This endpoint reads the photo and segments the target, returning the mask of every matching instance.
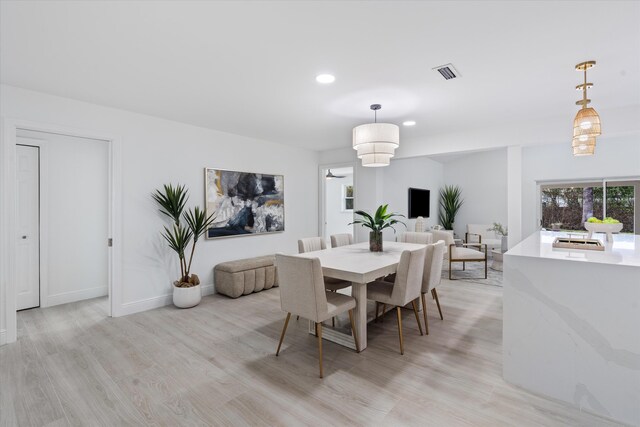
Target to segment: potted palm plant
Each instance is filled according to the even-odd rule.
[[[440,203],[439,220],[445,230],[453,230],[455,218],[464,201],[461,196],[462,192],[460,187],[451,185],[452,186],[446,186],[440,190]]]
[[[391,228],[395,231],[394,225],[399,223],[406,226],[404,223],[394,218],[397,217],[404,217],[404,215],[393,213],[387,213],[388,204],[386,204],[378,207],[378,208],[373,216],[364,211],[360,210],[356,211],[355,214],[361,217],[348,225],[357,224],[361,224],[362,226],[371,229],[369,243],[370,251],[375,252],[383,252],[383,246],[382,231],[387,228]]]
[[[171,227],[164,226],[164,231],[162,235],[171,249],[177,253],[180,266],[180,278],[173,283],[173,303],[180,308],[188,308],[198,305],[201,300],[201,292],[200,281],[197,275],[191,273],[191,266],[197,242],[206,231],[214,220],[213,214],[208,216],[204,210],[197,206],[184,210],[188,199],[188,191],[184,185],[163,185],[163,190],[157,190],[151,195],[159,206],[159,211],[173,221]],[[188,257],[186,256],[190,245],[190,252]]]

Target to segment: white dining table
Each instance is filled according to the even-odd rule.
[[[401,254],[404,250],[416,250],[426,246],[421,244],[404,243],[385,241],[383,245],[383,252],[370,252],[368,243],[361,243],[299,254],[297,256],[305,258],[318,258],[322,266],[324,276],[352,282],[352,296],[356,299],[355,318],[355,326],[361,351],[367,348],[367,283],[396,272]],[[355,350],[355,346],[352,336],[331,328],[323,328],[323,338]],[[315,330],[310,323],[310,333],[315,334]]]

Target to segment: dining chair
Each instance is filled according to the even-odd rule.
[[[425,331],[428,336],[429,332],[427,316],[427,308],[425,295],[430,292],[437,306],[441,320],[443,320],[443,316],[436,288],[441,283],[445,243],[442,239],[434,244],[427,245],[426,252],[424,269],[422,282],[421,297],[425,327]]]
[[[298,249],[299,253],[303,253],[315,251],[322,250],[326,249],[326,244],[323,238],[319,237],[312,237],[308,238],[305,238],[298,240]],[[338,279],[326,277],[325,280],[325,289],[335,292],[338,290],[351,286],[351,282],[346,281]]]
[[[424,267],[426,248],[421,248],[414,250],[406,250],[402,252],[398,266],[394,284],[381,280],[372,282],[367,285],[367,298],[374,301],[387,305],[395,306],[396,310],[400,345],[400,353],[404,355],[403,334],[402,329],[401,308],[411,302],[421,336],[424,334],[422,328],[417,309],[417,300],[421,297],[422,279]]]
[[[304,258],[280,254],[276,254],[276,264],[278,272],[280,292],[281,307],[287,314],[275,356],[279,355],[281,347],[291,315],[295,314],[315,322],[315,330],[317,338],[319,355],[319,377],[323,378],[322,345],[322,322],[342,313],[348,312],[357,353],[360,351],[354,321],[353,310],[356,306],[356,301],[353,297],[325,290],[321,264],[319,258]]]
[[[331,235],[330,238],[331,242],[331,246],[332,248],[349,245],[353,244],[353,238],[352,234],[348,233],[341,233],[343,234],[339,234]]]
[[[310,237],[308,238],[303,238],[298,240],[298,252],[303,253],[315,251],[322,250],[326,249],[326,244],[324,239],[320,237]]]
[[[398,235],[397,242],[407,243],[426,244],[431,244],[433,241],[433,237],[432,233],[428,232],[403,232]]]
[[[312,237],[308,238],[305,238],[298,240],[298,247],[299,253],[311,252],[326,249],[326,244],[324,239],[320,237]],[[324,277],[325,289],[334,292],[352,286],[351,282],[329,277]],[[332,326],[335,327],[335,316],[332,320]],[[295,319],[299,321],[299,316]]]

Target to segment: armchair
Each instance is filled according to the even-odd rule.
[[[466,262],[484,262],[484,278],[487,279],[487,245],[484,243],[464,243],[459,246],[456,246],[452,233],[444,231],[432,231],[435,240],[444,240],[445,242],[447,251],[445,257],[449,262],[449,279],[453,281],[452,274],[452,264],[456,262],[461,262],[463,265],[463,270],[466,270]]]
[[[502,245],[501,238],[493,231],[488,230],[492,228],[492,224],[468,224],[466,233],[465,234],[465,243],[474,243],[485,244],[489,252],[494,249],[500,250]]]

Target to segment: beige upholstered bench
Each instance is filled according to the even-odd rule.
[[[225,262],[221,263],[215,266],[214,271],[214,280],[216,292],[234,298],[271,288],[277,285],[277,275],[275,265],[275,256],[271,255]]]

